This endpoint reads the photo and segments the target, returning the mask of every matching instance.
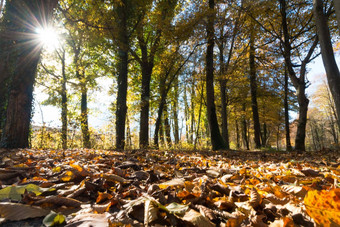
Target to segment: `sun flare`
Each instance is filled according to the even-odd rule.
[[[54,28],[50,27],[46,27],[48,28],[39,28],[37,29],[38,39],[41,44],[48,50],[52,50],[56,49],[59,45],[59,37],[57,32]]]

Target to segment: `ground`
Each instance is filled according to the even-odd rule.
[[[2,226],[88,226],[140,226],[144,225],[155,226],[311,226],[317,225],[332,226],[340,226],[340,152],[331,150],[297,153],[293,152],[239,151],[177,151],[139,150],[120,152],[114,151],[81,149],[67,150],[36,150],[25,149],[21,150],[1,150],[0,177],[1,182],[0,199],[0,213],[3,219]]]

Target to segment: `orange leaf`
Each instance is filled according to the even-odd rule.
[[[337,189],[333,189],[329,191],[321,190],[323,191],[309,191],[307,195],[306,195],[304,199],[304,203],[306,207],[307,213],[314,219],[317,224],[324,226],[330,226],[335,224],[340,225],[340,190],[338,187]]]

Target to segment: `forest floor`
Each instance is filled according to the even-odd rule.
[[[177,151],[139,150],[122,152],[99,150],[76,149],[72,150],[24,150],[0,150],[0,179],[1,183],[0,202],[1,226],[127,226],[261,226],[336,226],[340,226],[340,151],[323,150],[325,151],[299,153],[291,152],[207,151]]]

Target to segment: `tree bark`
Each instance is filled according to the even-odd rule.
[[[243,138],[244,146],[248,151],[249,149],[249,143],[247,129],[248,128],[247,125],[246,114],[245,116],[246,110],[246,105],[244,102],[243,107],[243,114],[244,112],[242,119],[243,117],[242,122],[242,134]]]
[[[211,12],[208,17],[208,21],[206,29],[207,31],[207,39],[208,45],[207,43],[206,64],[206,87],[207,103],[207,107],[208,121],[209,125],[212,148],[214,150],[226,149],[226,146],[220,132],[216,114],[216,109],[214,101],[215,101],[214,92],[214,71],[213,60],[214,38],[214,0],[209,0],[209,8]]]
[[[286,143],[286,149],[287,151],[291,151],[292,149],[290,138],[290,132],[289,115],[289,111],[288,94],[289,89],[288,84],[288,76],[286,67],[285,66],[284,84],[284,107],[285,125]]]
[[[65,52],[63,49],[61,61],[62,63],[62,80],[61,99],[61,109],[62,107],[61,114],[62,127],[61,131],[62,147],[63,149],[67,149],[67,131],[68,121],[67,116],[68,112],[67,103],[67,92],[66,83],[67,81],[65,69],[66,65],[65,64]]]
[[[169,120],[169,115],[168,111],[167,104],[165,104],[164,109],[164,125],[166,140],[168,148],[171,147],[171,132]]]
[[[305,93],[305,83],[303,80],[300,85],[297,89],[297,95],[299,107],[299,116],[298,123],[297,132],[295,140],[295,150],[300,151],[305,151],[305,142],[306,132],[307,116],[309,100],[306,96]]]
[[[126,1],[123,1],[123,5],[119,4],[117,12],[119,24],[117,32],[118,34],[118,62],[117,66],[118,70],[118,76],[117,80],[118,86],[116,106],[117,107],[116,112],[116,149],[123,150],[125,146],[125,135],[127,108],[127,100],[128,78],[128,59],[129,41],[127,27],[127,8]]]
[[[38,42],[33,42],[35,31],[35,27],[41,26],[47,24],[52,16],[53,10],[57,3],[57,0],[50,0],[46,1],[40,0],[14,0],[6,2],[6,11],[4,17],[4,29],[1,33],[1,38],[2,42],[12,44],[7,48],[1,47],[5,49],[0,50],[1,56],[5,56],[6,61],[1,61],[0,72],[5,74],[1,75],[1,82],[5,81],[5,86],[10,89],[6,91],[1,91],[1,95],[5,94],[1,98],[0,105],[0,115],[5,116],[5,118],[0,146],[8,148],[24,148],[30,146],[28,141],[31,116],[33,94],[33,87],[37,66],[40,56],[42,46]]]
[[[173,106],[172,107],[173,111],[174,127],[174,139],[175,144],[179,144],[180,139],[179,136],[179,128],[178,113],[178,80],[176,80],[176,84],[174,88],[175,95],[174,93],[175,98],[173,102]]]
[[[322,58],[327,77],[329,87],[332,94],[336,109],[339,122],[340,110],[340,73],[339,69],[335,60],[334,53],[331,41],[330,31],[327,22],[327,18],[323,10],[323,1],[319,0],[314,0],[314,13],[316,21],[317,30],[318,38],[319,36]],[[336,6],[340,4],[339,0],[335,0],[334,3]],[[340,125],[340,121],[338,124]]]
[[[191,110],[190,112],[191,118],[190,116],[191,121],[190,126],[190,138],[189,142],[190,144],[194,143],[194,139],[195,117],[195,102],[194,97],[196,96],[195,93],[195,84],[193,81],[191,88],[190,96],[191,108],[190,106]]]
[[[335,0],[333,1],[336,14],[338,27],[339,31],[339,35],[340,33],[340,2],[339,0]]]
[[[167,92],[166,91],[165,86],[165,82],[163,79],[160,84],[160,89],[161,99],[159,102],[158,110],[157,113],[157,117],[155,125],[154,140],[154,144],[157,149],[159,146],[159,133],[161,125],[161,123],[164,107],[166,103]]]
[[[261,147],[261,129],[258,111],[257,96],[257,83],[256,78],[255,55],[255,43],[254,45],[255,39],[255,34],[253,28],[252,28],[250,36],[249,58],[249,69],[250,82],[251,96],[252,108],[253,118],[254,136],[255,148],[258,149]]]
[[[82,84],[81,93],[81,127],[83,142],[83,147],[86,148],[91,148],[90,139],[90,137],[88,125],[88,117],[87,98],[87,91],[86,84]]]
[[[227,103],[226,84],[226,80],[220,80],[221,99],[221,108],[222,126],[222,136],[225,142],[226,148],[228,150],[230,149],[229,136],[228,122]]]
[[[239,128],[239,124],[237,119],[235,120],[236,132],[236,146],[238,150],[241,146],[240,145],[240,141]]]

